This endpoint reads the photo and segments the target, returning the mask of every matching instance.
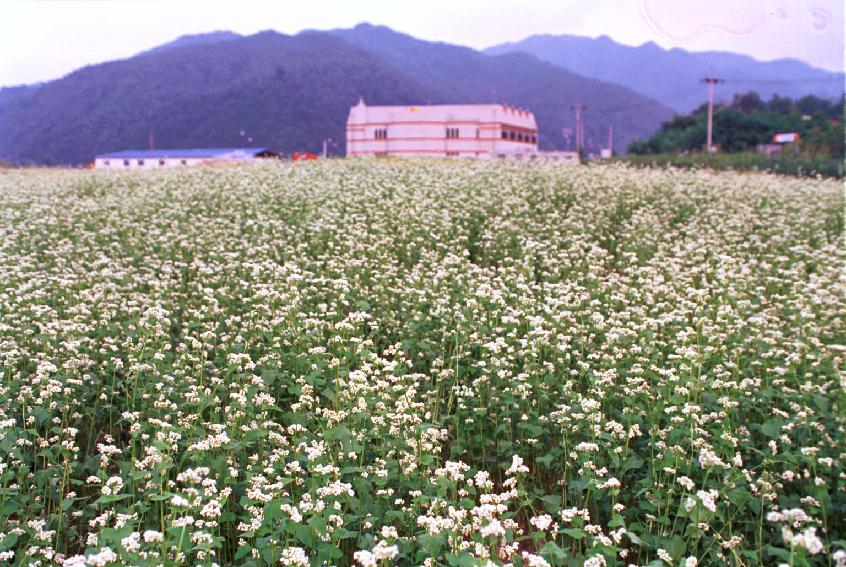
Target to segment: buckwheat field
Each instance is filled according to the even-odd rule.
[[[428,161],[338,161],[292,165],[274,164],[146,172],[8,171],[0,174],[0,560],[11,565],[334,565],[339,566],[610,565],[846,565],[846,342],[842,183],[750,174],[528,164]]]

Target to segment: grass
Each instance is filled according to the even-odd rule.
[[[704,154],[691,154],[629,155],[617,159],[633,165],[642,166],[671,166],[684,169],[697,168],[705,168],[718,170],[757,171],[804,177],[813,177],[820,176],[844,179],[844,158],[823,156],[815,157],[786,155],[782,157],[768,157],[755,153],[745,152],[740,153],[708,155]]]

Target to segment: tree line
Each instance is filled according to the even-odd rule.
[[[844,97],[835,101],[810,95],[797,99],[775,95],[770,100],[764,101],[757,92],[752,91],[742,94],[736,94],[730,104],[715,104],[713,140],[721,152],[735,153],[753,150],[760,144],[772,143],[774,133],[799,132],[799,142],[790,145],[790,151],[807,156],[839,158],[844,157]],[[706,142],[707,128],[707,104],[703,104],[689,115],[676,115],[670,120],[662,124],[660,130],[647,139],[633,142],[629,147],[629,153],[644,155],[649,154],[689,153],[703,150]]]

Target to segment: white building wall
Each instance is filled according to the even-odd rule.
[[[351,109],[347,124],[347,155],[453,156],[486,158],[537,152],[537,129],[534,117],[531,112],[502,105],[377,106],[368,107],[362,101]],[[503,130],[510,139],[502,139]]]
[[[210,160],[194,158],[146,158],[96,158],[94,164],[95,169],[157,169],[167,167],[194,166]],[[160,164],[160,160],[164,162]]]

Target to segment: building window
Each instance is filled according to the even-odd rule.
[[[110,160],[104,160],[103,162],[104,166],[108,167],[110,164]]]
[[[375,155],[377,157],[387,157],[388,153],[386,152],[375,152],[374,156]]]
[[[447,151],[446,154],[447,157],[455,157],[459,156],[459,152],[455,151]]]
[[[159,159],[158,162],[159,166],[165,166],[165,160],[163,159]]]
[[[503,130],[501,134],[502,139],[508,139],[508,132]]]
[[[187,160],[185,159],[181,159],[180,161],[181,165],[187,165]]]
[[[514,140],[516,139],[516,135],[513,131],[509,133],[510,140]]]
[[[137,165],[139,166],[143,166],[144,164],[144,160],[142,159],[138,159],[137,161]]]
[[[377,139],[387,139],[387,128],[378,128],[374,130],[374,138]]]
[[[479,139],[480,137],[480,129],[478,128],[476,128],[476,138]]]
[[[446,138],[453,138],[451,139],[459,138],[459,129],[457,128],[446,128]]]
[[[125,167],[129,167],[130,163],[130,161],[129,159],[125,159],[123,160],[123,164]]]

